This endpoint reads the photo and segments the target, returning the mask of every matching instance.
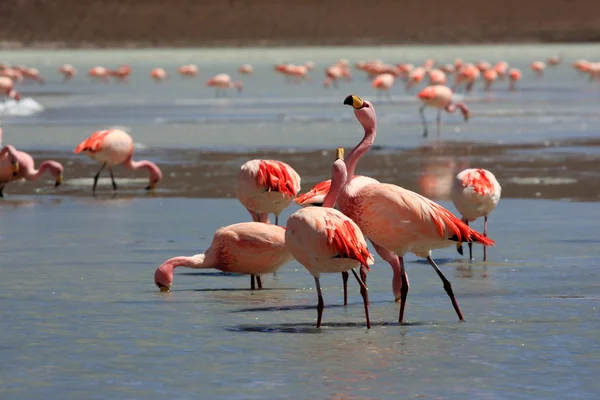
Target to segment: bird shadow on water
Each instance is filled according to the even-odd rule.
[[[287,311],[302,310],[310,310],[316,308],[316,304],[305,305],[301,305],[279,306],[257,307],[246,308],[230,311],[232,313],[261,312]],[[359,303],[350,303],[346,306],[342,304],[327,304],[325,308],[342,308],[354,306],[361,306],[364,304],[361,302]],[[384,303],[390,303],[385,301],[370,301],[369,304]]]
[[[179,273],[176,275],[195,276],[210,276],[221,277],[225,276],[230,277],[246,277],[247,279],[247,275],[240,274],[227,272],[181,272],[183,273]]]
[[[261,289],[239,288],[214,288],[192,289],[185,289],[177,290],[176,292],[222,292],[244,292],[259,293],[265,291],[291,290],[296,290],[296,288],[263,288]]]
[[[254,325],[242,324],[225,328],[225,330],[232,332],[259,333],[284,333],[307,334],[320,334],[327,333],[329,328],[343,328],[367,330],[365,322],[334,322],[324,323],[321,328],[316,328],[315,322],[295,323],[265,324],[258,324]],[[405,323],[401,325],[397,322],[383,322],[385,321],[375,322],[371,321],[371,327],[399,327],[397,328],[416,326],[426,326],[432,324],[423,322],[415,322]]]

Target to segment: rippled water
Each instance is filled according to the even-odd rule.
[[[3,279],[0,343],[0,385],[2,398],[171,399],[208,398],[374,399],[385,398],[509,399],[595,399],[599,396],[600,256],[598,148],[600,88],[574,72],[568,64],[576,58],[595,59],[599,45],[574,46],[501,46],[246,50],[50,51],[3,52],[0,61],[37,66],[48,80],[47,85],[23,84],[24,104],[0,103],[0,118],[5,143],[61,160],[66,165],[65,184],[56,191],[45,181],[8,185],[0,205],[0,269]],[[397,325],[398,309],[392,298],[389,266],[377,258],[368,279],[373,329],[365,330],[362,303],[356,284],[350,283],[350,306],[343,306],[340,276],[324,276],[324,329],[315,329],[316,299],[312,277],[295,260],[265,279],[265,290],[250,292],[248,277],[178,268],[171,294],[160,294],[153,284],[153,271],[166,258],[204,251],[217,228],[250,218],[236,199],[230,199],[235,170],[247,157],[276,156],[297,165],[303,176],[303,191],[328,174],[332,147],[353,145],[362,134],[349,109],[340,104],[348,92],[374,99],[379,117],[377,148],[359,166],[363,173],[415,189],[426,189],[415,183],[421,171],[437,178],[433,193],[440,190],[463,161],[493,169],[504,188],[502,201],[489,220],[490,235],[498,242],[487,263],[466,261],[450,247],[433,254],[453,286],[467,322],[460,324],[432,267],[411,255],[406,258],[411,284],[406,326]],[[425,157],[415,97],[396,86],[391,103],[378,102],[364,77],[357,72],[353,82],[331,90],[321,88],[323,66],[340,58],[419,62],[430,56],[447,63],[458,57],[475,61],[504,59],[525,70],[520,92],[509,93],[504,86],[488,96],[479,89],[465,97],[475,117],[465,125],[458,116],[446,116],[442,134],[449,151],[434,160]],[[136,152],[158,162],[167,177],[153,199],[142,195],[142,175],[120,176],[120,195],[88,196],[95,164],[70,154],[73,147],[94,130],[115,125],[125,126],[138,141]],[[254,63],[256,74],[246,80],[243,95],[217,100],[203,82],[215,72],[231,72],[244,61]],[[274,61],[302,62],[310,59],[318,63],[311,84],[286,84],[271,71]],[[130,84],[96,84],[82,75],[94,64],[117,65],[130,62],[134,70]],[[202,77],[187,82],[176,76],[159,85],[147,76],[153,66],[174,67],[191,61],[200,65]],[[526,68],[529,61],[561,53],[566,61],[536,81]],[[81,75],[64,85],[54,71],[64,61],[78,66]],[[440,202],[454,212],[450,202]]]

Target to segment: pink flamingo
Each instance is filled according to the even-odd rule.
[[[505,79],[508,74],[509,66],[508,62],[502,61],[498,61],[493,68],[496,72],[498,76],[498,78],[502,80]]]
[[[207,81],[206,85],[210,87],[215,87],[215,96],[219,98],[221,94],[225,94],[222,90],[236,88],[239,94],[243,89],[243,83],[238,81],[233,82],[231,78],[228,74],[223,74],[216,75]]]
[[[429,81],[430,85],[446,85],[447,81],[447,77],[445,73],[440,69],[433,69],[428,71],[428,73]]]
[[[393,86],[395,82],[395,75],[388,73],[384,73],[376,76],[376,77],[373,81],[371,86],[377,90],[378,94],[384,91],[391,100],[391,95],[390,90]]]
[[[417,67],[410,71],[407,78],[405,90],[408,91],[414,86],[420,84],[423,80],[425,76],[426,70],[422,67]]]
[[[20,101],[21,96],[19,92],[17,92],[14,88],[14,84],[12,79],[8,77],[4,76],[0,76],[0,94],[7,96],[12,99],[16,101]]]
[[[167,260],[160,265],[155,272],[154,282],[161,292],[169,292],[173,282],[173,270],[177,267],[182,267],[200,269],[215,269],[225,272],[251,275],[251,290],[255,290],[255,277],[258,285],[258,289],[262,289],[261,275],[274,272],[293,259],[285,244],[285,228],[273,225],[254,222],[245,222],[222,227],[215,232],[211,245],[204,253],[189,257],[181,256]]]
[[[484,228],[483,235],[487,238],[487,227],[488,215],[496,208],[501,196],[501,187],[495,177],[490,171],[483,169],[465,169],[456,175],[452,188],[451,195],[452,202],[456,208],[462,215],[462,219],[466,225],[482,216],[484,217]],[[483,261],[487,261],[487,247],[483,246]],[[473,259],[472,252],[472,243],[469,243],[469,256],[471,260]],[[462,245],[460,243],[456,246],[458,251],[462,256]]]
[[[47,170],[55,179],[55,188],[62,183],[64,167],[59,163],[52,160],[45,161],[40,164],[39,169],[35,169],[35,163],[33,158],[27,153],[16,150],[12,145],[7,145],[0,150],[0,197],[3,197],[3,190],[6,184],[12,181],[16,181],[24,179],[29,181],[38,180]]]
[[[238,69],[238,73],[245,75],[249,75],[253,73],[253,69],[252,65],[248,64],[242,64]]]
[[[460,320],[464,320],[450,284],[431,256],[431,250],[448,247],[454,242],[477,241],[485,245],[494,245],[493,241],[473,230],[440,205],[418,194],[395,185],[378,183],[367,185],[357,190],[352,188],[351,179],[347,179],[337,199],[338,205],[360,228],[364,235],[374,242],[399,256],[403,268],[403,256],[409,252],[427,259],[443,282],[445,289]],[[357,96],[352,95],[345,97],[344,104],[353,106],[355,116],[364,129],[364,137],[350,153],[344,166],[348,165],[347,177],[353,177],[356,164],[362,155],[372,147],[376,134],[376,115],[373,105]],[[402,324],[409,285],[403,285],[399,321]],[[405,269],[402,268],[403,282],[408,280]]]
[[[520,80],[522,76],[521,72],[519,69],[515,68],[511,68],[508,73],[509,77],[510,84],[509,88],[512,92],[516,90],[516,82]]]
[[[105,67],[101,66],[96,66],[92,68],[91,68],[88,73],[89,77],[95,80],[101,80],[105,83],[108,83],[109,70]]]
[[[314,278],[318,297],[318,310],[317,329],[321,326],[322,317],[324,306],[319,276],[323,273],[339,273],[351,270],[359,283],[364,305],[367,328],[371,328],[368,310],[368,294],[366,286],[353,268],[363,265],[367,268],[373,263],[373,258],[368,250],[366,241],[358,226],[341,212],[333,208],[340,188],[346,178],[346,169],[343,160],[343,148],[338,148],[337,159],[333,165],[332,170],[331,187],[324,200],[323,207],[309,207],[303,208],[291,215],[287,221],[285,239],[289,251],[300,264],[304,265]]]
[[[102,163],[102,166],[95,176],[92,191],[94,195],[100,174],[105,167],[108,167],[112,183],[113,189],[116,193],[117,188],[112,169],[113,166],[121,164],[126,168],[133,170],[145,168],[149,170],[149,184],[145,190],[154,190],[156,186],[162,179],[162,173],[156,164],[146,160],[138,161],[133,161],[133,140],[130,135],[123,131],[118,129],[110,129],[95,132],[82,142],[75,148],[74,153],[85,153],[92,159]]]
[[[561,61],[561,57],[557,55],[553,56],[548,57],[546,61],[549,66],[555,66],[559,65]]]
[[[464,64],[458,71],[457,73],[453,90],[456,91],[461,84],[466,83],[465,88],[465,92],[470,93],[475,83],[479,78],[481,74],[480,70],[472,64]]]
[[[532,70],[538,77],[542,77],[546,66],[544,62],[539,61],[535,61],[530,66]]]
[[[483,88],[487,91],[489,91],[490,90],[492,85],[498,78],[498,74],[495,69],[488,69],[483,73],[483,77],[485,82],[485,87]]]
[[[449,87],[441,85],[432,85],[423,89],[417,96],[424,104],[419,109],[419,111],[424,129],[423,137],[427,137],[428,133],[427,124],[424,113],[424,109],[428,106],[437,108],[438,111],[436,119],[437,129],[437,136],[440,137],[441,121],[441,112],[443,110],[449,113],[454,113],[458,108],[461,112],[466,122],[470,117],[470,111],[464,103],[460,102],[454,102],[452,90]]]
[[[75,67],[74,67],[70,64],[64,64],[59,67],[58,71],[63,75],[64,81],[66,81],[72,79],[77,73],[77,71]]]
[[[130,76],[132,72],[132,68],[128,65],[122,65],[117,68],[113,70],[107,70],[108,75],[113,76],[118,82],[122,82],[127,83]]]
[[[24,66],[20,68],[20,72],[21,72],[24,78],[30,79],[35,81],[41,84],[44,84],[45,82],[38,69],[30,67],[24,67]]]
[[[168,78],[168,76],[166,72],[163,68],[154,68],[151,72],[150,74],[151,78],[158,82],[164,80]]]
[[[272,212],[275,216],[275,224],[278,225],[278,218],[283,209],[287,208],[300,190],[301,179],[297,172],[288,164],[275,160],[262,160],[254,159],[243,164],[238,173],[236,191],[238,199],[249,212],[255,222],[269,222],[268,215]]]
[[[192,64],[186,64],[188,65],[183,65],[178,68],[178,73],[183,77],[192,77],[197,76],[199,72],[199,68],[196,65]]]

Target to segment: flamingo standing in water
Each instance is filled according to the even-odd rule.
[[[341,186],[346,179],[346,169],[343,160],[343,148],[338,148],[337,159],[333,165],[332,170],[331,187],[323,202],[323,207],[309,207],[303,208],[291,215],[287,221],[285,239],[289,251],[300,264],[304,265],[313,276],[315,281],[318,298],[318,306],[317,329],[321,326],[324,304],[319,277],[323,273],[339,273],[351,270],[359,283],[364,305],[367,328],[371,328],[368,310],[368,294],[366,286],[353,268],[363,265],[367,268],[373,263],[373,258],[368,250],[366,241],[358,226],[341,212],[333,208]]]
[[[39,169],[35,169],[35,163],[33,158],[27,153],[16,150],[12,145],[7,145],[0,150],[0,197],[3,197],[3,190],[6,184],[12,181],[25,180],[31,181],[38,180],[47,170],[55,179],[55,188],[62,183],[64,167],[59,163],[52,160],[45,161],[40,164]],[[1,138],[1,130],[0,132],[0,140]]]
[[[245,75],[248,75],[253,73],[253,69],[252,65],[248,64],[242,64],[238,69],[238,73]]]
[[[490,171],[483,169],[466,169],[457,174],[452,187],[451,196],[452,201],[457,210],[461,213],[462,219],[466,225],[480,217],[484,216],[484,228],[483,235],[487,237],[487,227],[488,215],[496,208],[501,196],[501,187],[495,177]],[[487,261],[487,249],[485,245],[483,248],[483,261]],[[469,243],[469,256],[471,260],[473,259],[472,252],[472,243]],[[457,249],[460,254],[462,254],[462,246],[459,242]]]
[[[473,230],[440,205],[418,194],[395,185],[378,183],[367,185],[357,190],[353,188],[351,179],[347,179],[337,200],[339,208],[358,225],[365,236],[374,242],[397,255],[403,267],[403,256],[410,251],[419,257],[426,258],[443,282],[444,287],[460,320],[464,320],[450,284],[431,256],[431,250],[448,247],[455,242],[480,242],[484,245],[494,245],[493,241]],[[353,107],[355,116],[364,129],[364,136],[348,157],[356,160],[348,167],[347,176],[351,178],[354,174],[354,167],[362,155],[372,147],[376,136],[376,115],[373,105],[357,96],[351,95],[345,98],[344,103]],[[400,310],[399,323],[403,322],[408,287],[403,285]],[[408,280],[405,269],[403,268],[403,282]]]
[[[488,69],[483,73],[483,77],[485,82],[485,87],[484,87],[486,91],[490,91],[492,85],[498,78],[498,74],[496,70],[494,69]]]
[[[269,222],[268,214],[275,213],[275,224],[278,225],[278,218],[283,209],[287,208],[300,190],[300,184],[301,178],[293,168],[287,164],[276,160],[256,160],[247,161],[240,169],[238,174],[236,191],[238,199],[249,212],[254,222]]]
[[[453,102],[453,92],[449,87],[441,85],[432,85],[423,89],[417,96],[423,103],[419,110],[424,130],[423,137],[427,137],[428,133],[427,124],[424,113],[424,109],[428,106],[434,107],[438,109],[436,120],[437,128],[437,137],[440,138],[441,120],[441,114],[443,110],[449,113],[453,113],[459,108],[466,122],[470,117],[470,111],[463,102]]]
[[[522,76],[521,72],[519,69],[515,68],[511,68],[509,71],[509,88],[512,92],[516,90],[516,82],[520,80]]]
[[[188,65],[183,65],[179,67],[177,71],[181,76],[186,77],[192,77],[197,76],[199,72],[199,68],[196,65],[192,64],[186,64]]]
[[[155,272],[154,282],[161,292],[169,292],[173,281],[173,270],[177,267],[183,267],[201,269],[215,269],[225,272],[251,275],[251,290],[255,289],[255,277],[258,285],[258,289],[262,289],[261,275],[274,272],[293,259],[286,246],[285,239],[285,229],[278,226],[254,222],[244,222],[220,228],[215,233],[210,247],[203,253],[189,257],[181,256],[169,259],[162,263]]]
[[[64,64],[59,67],[58,71],[63,75],[64,81],[66,81],[72,79],[77,73],[77,71],[75,67],[74,67],[70,64]]]
[[[17,92],[14,88],[14,84],[12,79],[8,77],[4,76],[0,76],[0,94],[4,95],[16,101],[20,101],[21,96],[19,92]]]
[[[239,94],[243,90],[243,86],[242,82],[236,81],[237,82],[232,81],[231,77],[227,74],[218,74],[207,81],[206,84],[207,86],[215,88],[215,96],[218,97],[223,94],[225,89],[229,89],[236,88]]]
[[[168,76],[166,72],[163,68],[154,68],[151,72],[150,74],[151,78],[155,80],[157,82],[164,80],[168,78]]]
[[[373,81],[371,86],[376,89],[378,94],[385,92],[391,101],[391,95],[390,90],[393,86],[395,82],[395,76],[390,73],[383,73],[378,75],[377,75]]]
[[[539,77],[543,77],[543,74],[546,66],[544,62],[540,61],[535,61],[530,66],[533,72]]]
[[[95,132],[88,138],[82,142],[75,148],[74,153],[85,153],[92,159],[102,163],[102,166],[95,176],[92,191],[94,195],[100,174],[105,167],[108,167],[112,183],[113,189],[116,193],[117,188],[112,169],[113,166],[121,164],[126,168],[133,170],[142,169],[148,169],[149,173],[149,184],[145,190],[154,190],[156,186],[162,179],[162,173],[156,164],[146,160],[138,161],[133,161],[133,140],[130,135],[123,131],[118,129],[110,129]]]

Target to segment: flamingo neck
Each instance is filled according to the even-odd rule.
[[[348,155],[345,160],[347,170],[347,174],[346,183],[349,183],[352,178],[355,174],[355,170],[358,162],[361,157],[370,149],[374,142],[376,135],[376,128],[374,125],[373,127],[365,128],[365,133],[363,138],[357,145]]]
[[[346,166],[343,160],[340,159],[335,161],[332,168],[332,173],[330,189],[324,198],[322,205],[322,207],[327,207],[332,208],[335,204],[339,193],[342,186],[346,181],[347,175]]]
[[[32,169],[28,170],[24,176],[25,180],[38,180],[48,169],[52,175],[56,175],[55,171],[59,171],[56,165],[57,163],[53,161],[44,161],[40,166],[38,170]]]
[[[174,257],[168,260],[163,263],[159,268],[162,272],[172,275],[174,269],[178,267],[182,267],[198,269],[205,269],[214,268],[215,264],[208,259],[204,253],[189,257],[185,256]]]
[[[150,178],[152,181],[154,177],[159,179],[162,178],[162,174],[160,170],[157,165],[150,161],[146,160],[137,161],[133,161],[132,156],[128,160],[123,163],[124,167],[132,170],[145,169],[149,171]]]

